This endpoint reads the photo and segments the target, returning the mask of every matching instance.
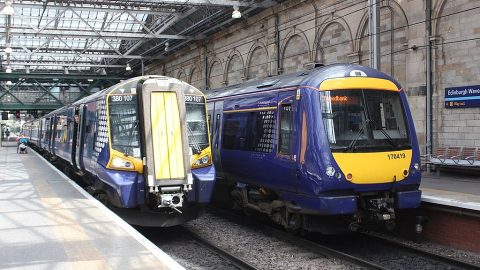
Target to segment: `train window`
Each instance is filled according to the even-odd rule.
[[[140,148],[140,141],[138,124],[136,100],[136,95],[113,95],[109,97],[109,121],[110,127],[112,148],[119,151],[134,157],[141,157]]]
[[[322,117],[326,133],[332,149],[336,151],[347,151],[351,150],[360,151],[376,151],[381,148],[388,149],[392,147],[399,149],[412,147],[409,145],[408,128],[399,92],[367,90],[337,90],[335,91],[325,91],[320,93],[322,105]]]
[[[203,97],[195,96],[186,96],[186,114],[187,128],[189,143],[193,153],[199,153],[203,150],[209,146],[209,144],[206,117],[205,99]]]
[[[231,113],[225,114],[224,130],[223,135],[223,148],[226,149],[248,151],[271,153],[273,149],[275,115],[273,109],[272,111],[261,111],[251,112]]]
[[[282,104],[280,108],[280,118],[279,135],[278,152],[281,154],[289,155],[290,153],[290,145],[291,123],[291,117],[292,105],[290,104]]]

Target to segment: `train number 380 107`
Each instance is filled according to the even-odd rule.
[[[406,157],[405,153],[392,153],[394,154],[389,154],[387,155],[389,160],[398,159],[405,159]]]

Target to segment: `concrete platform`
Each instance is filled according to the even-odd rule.
[[[432,173],[425,173],[422,174],[422,182],[420,188],[422,191],[422,201],[437,204],[449,206],[478,211],[480,211],[480,177],[476,176],[468,176],[457,173],[451,173],[443,172],[439,175]]]
[[[53,167],[31,149],[25,154],[17,154],[15,144],[11,143],[12,147],[6,147],[5,141],[0,149],[0,269],[79,269],[83,270],[98,269],[184,269],[180,265],[113,213]]]

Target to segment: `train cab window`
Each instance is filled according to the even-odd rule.
[[[138,122],[137,114],[136,97],[137,96],[129,94],[127,95],[111,95],[109,98],[109,119],[111,140],[112,148],[128,155],[139,158],[141,156],[140,147],[140,142]]]
[[[225,119],[223,137],[223,148],[226,149],[248,151],[270,153],[273,149],[275,115],[273,110],[267,111],[244,112],[238,113],[227,113],[224,115]]]
[[[292,105],[290,104],[282,104],[280,107],[280,113],[279,132],[278,153],[286,155],[290,155],[290,145],[291,123],[291,117]]]
[[[187,130],[190,148],[193,153],[199,153],[203,150],[209,146],[208,131],[206,119],[206,106],[204,97],[197,96],[193,96],[185,95]]]
[[[381,149],[407,149],[411,147],[409,143],[408,127],[399,92],[371,90],[366,89],[364,90],[346,90],[324,91],[320,93],[322,108],[322,117],[324,126],[331,147],[333,151],[377,151]]]

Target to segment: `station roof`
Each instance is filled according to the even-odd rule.
[[[25,109],[54,109],[71,103],[81,98],[106,88],[122,79],[142,74],[142,67],[154,61],[158,61],[180,49],[207,38],[214,34],[284,0],[102,0],[0,0],[0,110]],[[241,19],[232,18],[232,12],[236,9],[241,12]],[[132,70],[126,70],[127,64]]]
[[[92,0],[72,1],[63,0],[39,1],[6,1],[0,3],[1,12],[0,17],[5,23],[0,24],[1,74],[9,68],[15,73],[31,74],[35,73],[85,75],[110,75],[117,76],[125,73],[127,64],[140,70],[141,63],[147,64],[156,59],[160,59],[181,48],[209,36],[242,20],[231,18],[235,6],[241,13],[244,19],[280,2],[271,0],[232,1],[228,0],[185,0],[181,1],[167,0],[114,0],[96,1]],[[14,12],[10,15],[6,8],[13,8]],[[5,48],[11,48],[12,53],[5,53]]]

